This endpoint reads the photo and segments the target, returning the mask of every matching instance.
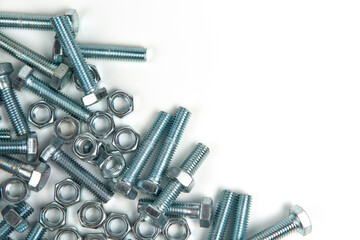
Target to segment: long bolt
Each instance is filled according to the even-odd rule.
[[[56,90],[33,75],[33,70],[28,66],[24,66],[20,71],[16,79],[13,80],[13,85],[14,89],[21,91],[24,87],[29,90],[45,100],[46,101],[60,108],[74,117],[82,121],[87,122],[93,113],[92,111],[82,105],[79,104],[69,97],[62,93]]]
[[[248,221],[250,209],[252,197],[248,195],[240,194],[239,193],[235,201],[234,208],[234,222],[233,226],[231,230],[231,240],[241,240],[245,239],[245,235],[248,223]]]
[[[312,225],[309,217],[305,211],[300,206],[296,205],[291,207],[289,211],[289,216],[272,226],[246,239],[247,240],[270,240],[279,239],[284,237],[296,231],[297,231],[304,236],[310,233],[312,229]]]
[[[99,88],[96,83],[90,71],[88,66],[80,52],[80,48],[76,41],[74,36],[72,33],[69,19],[65,16],[58,16],[52,18],[52,22],[57,33],[57,36],[66,55],[69,59],[79,83],[85,95],[82,99],[83,105],[91,105],[99,101],[107,96],[107,92],[105,88]]]
[[[26,117],[24,113],[17,97],[12,87],[11,86],[9,76],[14,71],[13,67],[11,63],[0,63],[0,97],[3,102],[11,123],[14,128],[17,135],[19,136],[26,135],[30,130]]]
[[[72,158],[61,149],[63,142],[59,139],[55,137],[50,143],[43,151],[41,154],[40,159],[45,162],[50,161],[54,162],[57,166],[64,170],[75,182],[89,190],[96,198],[104,202],[108,202],[114,194],[112,190],[107,186],[105,185],[75,160]]]
[[[47,230],[46,228],[39,223],[36,223],[30,231],[25,239],[26,240],[41,240],[42,238],[45,234]]]
[[[141,173],[147,162],[151,156],[154,150],[157,146],[161,137],[164,133],[168,125],[171,120],[171,115],[165,112],[160,112],[147,133],[145,137],[140,144],[133,158],[122,176],[114,182],[112,184],[115,191],[121,194],[130,199],[135,199],[137,195],[137,191],[133,187],[138,177]]]
[[[225,189],[222,193],[216,209],[213,221],[213,223],[210,230],[208,239],[211,240],[219,240],[226,239],[225,237],[227,230],[229,226],[230,217],[231,213],[234,208],[234,204],[236,199],[236,193],[226,190]]]
[[[0,169],[8,172],[14,175],[22,178],[27,181],[30,189],[37,192],[41,190],[46,184],[51,172],[50,167],[44,163],[40,163],[36,165],[30,164],[25,163],[17,159],[10,156],[5,155],[0,157]]]
[[[12,39],[6,35],[0,32],[0,48],[2,49],[17,59],[37,70],[48,77],[52,79],[51,84],[54,88],[59,89],[65,86],[71,76],[71,70],[67,65],[63,64],[57,65],[41,55],[18,42]]]
[[[29,217],[33,212],[34,210],[29,204],[24,201],[17,204],[15,204],[15,210],[21,217],[25,219]],[[0,240],[4,240],[8,239],[9,236],[15,229],[11,226],[4,220],[3,219],[0,223]]]
[[[11,140],[6,139],[0,140],[0,155],[10,154],[10,155],[14,154],[15,155],[26,155],[28,161],[35,161],[37,157],[38,153],[38,144],[37,137],[35,132],[30,132],[30,133],[26,135],[26,138],[20,139],[9,139]]]
[[[161,181],[163,176],[167,169],[171,161],[185,129],[191,115],[191,113],[186,109],[182,107],[179,107],[174,117],[173,121],[169,130],[162,146],[149,174],[146,179],[137,181],[137,185],[138,189],[147,194],[152,195],[157,195],[161,191],[160,186]]]
[[[11,131],[8,129],[0,129],[0,139],[11,139]]]

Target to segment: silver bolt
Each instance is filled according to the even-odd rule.
[[[13,154],[18,155],[18,154],[22,155],[26,155],[27,160],[30,161],[35,161],[37,157],[38,153],[38,143],[37,136],[35,132],[30,132],[30,133],[26,135],[26,138],[18,139],[4,140],[0,140],[0,150],[1,154],[8,154],[12,155]]]
[[[232,224],[231,233],[231,238],[229,239],[234,240],[245,239],[245,235],[248,223],[248,221],[250,209],[252,197],[248,195],[240,194],[238,194],[235,201],[234,206],[234,223]]]
[[[56,31],[57,35],[62,47],[72,66],[74,72],[83,91],[85,95],[82,99],[83,105],[91,105],[99,101],[107,96],[107,92],[105,88],[99,88],[96,83],[89,69],[89,68],[80,52],[80,48],[75,39],[70,27],[70,23],[69,19],[65,16],[58,16],[52,18],[52,22]]]
[[[36,223],[30,231],[26,237],[25,240],[41,240],[43,236],[44,236],[47,230],[46,228],[39,223]]]
[[[172,159],[178,145],[181,139],[183,133],[190,118],[191,114],[188,110],[180,106],[177,110],[172,122],[171,126],[162,145],[157,157],[155,160],[151,170],[149,174],[146,179],[137,181],[137,185],[138,189],[142,191],[143,193],[151,195],[158,195],[161,190],[160,185],[162,178],[168,167]]]
[[[179,169],[174,167],[169,169],[168,174],[171,179],[166,186],[159,196],[155,199],[154,203],[146,205],[141,211],[141,217],[152,225],[161,229],[165,226],[167,222],[167,217],[164,215],[170,206],[176,199],[182,191],[186,192],[190,192],[194,185],[193,176],[202,163],[209,154],[209,148],[203,144],[198,143],[192,152],[182,164]]]
[[[67,65],[63,64],[58,65],[52,62],[41,55],[18,42],[12,39],[6,35],[0,32],[0,48],[14,57],[42,73],[43,74],[52,79],[50,85],[56,89],[60,89],[64,87],[69,80],[71,76],[71,69]]]
[[[30,130],[26,117],[24,113],[17,97],[11,86],[9,76],[14,71],[13,67],[11,63],[0,63],[0,97],[3,102],[11,123],[13,126],[17,135],[19,136],[26,135]]]
[[[312,225],[309,217],[305,211],[300,206],[296,205],[291,207],[289,211],[289,216],[272,226],[246,239],[247,240],[273,240],[282,238],[296,231],[297,231],[304,236],[309,234],[312,230]]]
[[[93,113],[92,111],[85,107],[79,104],[69,97],[51,87],[33,75],[33,70],[28,66],[24,66],[19,72],[18,76],[13,81],[13,88],[20,91],[25,88],[31,91],[49,103],[60,108],[74,117],[85,122],[87,122]]]
[[[8,129],[0,129],[0,139],[11,139],[11,131]]]
[[[50,143],[43,151],[40,156],[40,160],[44,162],[52,161],[53,162],[62,169],[77,183],[81,186],[87,189],[98,199],[104,202],[108,202],[114,194],[110,188],[105,185],[75,160],[72,158],[61,149],[63,142],[58,138],[54,138]]]

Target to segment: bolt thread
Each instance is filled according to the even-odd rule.
[[[4,155],[5,156],[0,156],[0,169],[4,170],[13,175],[20,175],[19,170],[21,169],[28,168],[24,165],[28,165],[17,159],[10,156]],[[22,175],[21,177],[23,177]]]
[[[51,87],[47,84],[36,77],[32,73],[26,80],[23,85],[27,89],[34,93],[48,102],[60,108],[74,117],[85,122],[87,122],[93,113],[92,111],[82,105],[79,104],[69,97]]]
[[[234,209],[235,207],[234,222],[232,232],[231,240],[243,240],[245,237],[247,227],[251,204],[252,198],[252,196],[239,194],[235,202],[235,204]]]
[[[8,129],[0,129],[0,139],[11,139],[11,131]]]
[[[107,60],[116,60],[135,61],[139,62],[142,61],[146,61],[146,55],[147,49],[142,47],[115,46],[113,45],[104,45],[84,44],[79,44],[81,53],[84,58],[96,59]]]
[[[12,39],[4,34],[0,32],[0,48],[2,49],[17,59],[21,61],[42,73],[47,76],[51,78],[54,72],[57,67],[57,65],[52,62],[36,52],[23,45],[15,40]]]
[[[161,111],[158,115],[145,137],[140,144],[133,158],[125,172],[121,178],[121,180],[128,182],[133,185],[141,173],[147,162],[151,156],[154,150],[157,146],[161,137],[166,129],[171,119],[171,115],[165,112]]]
[[[25,139],[19,139],[13,140],[4,139],[0,140],[0,155],[9,154],[26,154],[27,152],[27,140]]]
[[[85,94],[90,93],[98,89],[98,87],[95,81],[90,72],[89,68],[80,52],[80,48],[76,41],[72,31],[70,19],[65,16],[59,16],[51,18],[52,23],[57,33],[57,35],[62,47],[72,66],[79,83]]]
[[[96,198],[104,202],[108,202],[114,194],[110,188],[105,185],[93,175],[82,166],[63,151],[60,149],[53,154],[51,160],[66,172],[75,182],[89,190]]]
[[[30,130],[30,128],[27,122],[26,118],[19,101],[14,91],[11,87],[7,88],[3,88],[0,92],[1,99],[3,99],[3,102],[11,123],[15,131],[18,136],[26,135]]]
[[[180,167],[182,170],[193,176],[198,169],[201,165],[208,155],[210,151],[208,147],[201,143],[198,143],[191,154],[188,157],[182,164]]]
[[[229,223],[230,217],[236,198],[236,193],[226,190],[224,190],[221,195],[219,202],[216,209],[211,229],[209,233],[209,235],[208,239],[211,240],[219,240],[226,239],[225,236],[228,226],[229,228]]]
[[[181,139],[183,133],[190,118],[191,114],[188,110],[182,107],[179,107],[175,115],[172,123],[164,142],[151,170],[148,176],[148,180],[149,180],[160,185],[162,177],[166,171],[171,161],[179,143]]]
[[[183,188],[183,187],[180,182],[172,180],[168,183],[160,194],[156,199],[153,204],[155,206],[162,212],[164,213],[167,212],[167,211],[169,207],[176,199],[180,194]]]
[[[21,13],[15,13],[1,12],[0,15],[0,27],[3,28],[25,29],[37,30],[48,31],[52,31],[53,27],[50,21],[51,16],[44,15],[40,15]]]
[[[45,235],[46,231],[47,231],[45,227],[43,227],[40,223],[36,223],[38,224],[35,224],[25,239],[26,240],[41,240],[44,235]]]

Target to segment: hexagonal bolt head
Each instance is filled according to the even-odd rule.
[[[124,117],[134,111],[134,103],[133,96],[121,90],[117,90],[109,96],[108,97],[107,102],[108,110],[116,116],[120,118]],[[116,105],[116,99],[118,99],[118,98],[122,99],[126,102],[126,106],[125,106],[120,109],[116,108],[115,103]]]
[[[15,209],[15,207],[11,205],[7,205],[1,212],[1,213],[3,216],[4,220],[18,232],[24,232],[29,226],[28,222],[22,217],[19,214]]]
[[[113,188],[115,192],[119,193],[127,198],[132,200],[136,198],[138,193],[132,186],[129,182],[122,180],[115,180],[111,182],[110,183],[111,187]]]
[[[74,9],[69,9],[65,11],[64,15],[69,17],[72,25],[73,32],[75,36],[78,34],[79,28],[79,16],[76,10]]]
[[[207,228],[209,228],[211,224],[213,209],[213,202],[212,198],[208,197],[203,197],[200,204],[200,213],[199,217],[200,223],[200,227]]]
[[[54,70],[50,83],[50,86],[57,90],[60,90],[64,88],[71,78],[72,72],[71,68],[69,68],[66,64],[62,63]]]
[[[36,192],[38,192],[43,189],[47,182],[49,178],[51,171],[51,170],[50,166],[45,163],[39,163],[32,172],[30,177],[28,181],[28,185],[30,189]]]
[[[181,168],[177,167],[170,167],[167,172],[168,179],[169,178],[179,182],[183,187],[183,191],[186,192],[190,192],[194,186],[195,184],[193,177],[188,173],[182,170]]]
[[[310,219],[308,215],[304,210],[303,208],[297,205],[294,206],[289,209],[289,213],[290,215],[294,215],[296,216],[296,220],[300,222],[301,227],[297,229],[300,234],[304,236],[309,234],[312,230],[312,224]]]
[[[106,218],[106,213],[101,202],[89,201],[87,201],[78,209],[77,213],[81,226],[86,227],[84,228],[96,229],[100,227],[102,225]],[[96,209],[96,210],[99,215],[95,220],[89,220],[86,216],[87,211],[91,209]]]
[[[101,172],[103,177],[106,179],[118,178],[121,174],[125,168],[126,166],[125,160],[122,154],[118,151],[112,151],[107,149],[107,150],[103,148],[100,155],[97,160],[96,163],[98,166]]]
[[[42,207],[40,213],[40,223],[45,227],[51,231],[53,231],[62,227],[66,224],[66,208],[56,202],[52,202]],[[48,217],[47,216],[49,210],[55,210],[59,212],[60,216],[60,218],[55,222],[50,221]]]
[[[71,179],[69,178],[66,179],[60,182],[55,185],[55,191],[54,195],[55,197],[55,201],[64,206],[67,207],[77,203],[80,202],[81,196],[81,187]],[[64,198],[62,194],[63,189],[64,191],[63,187],[66,187],[69,186],[73,188],[74,190],[74,195],[69,198]]]
[[[151,204],[147,204],[149,205],[145,205],[141,210],[141,218],[145,220],[145,221],[158,228],[163,229],[167,223],[168,221],[168,219],[163,212],[162,212],[156,207]]]
[[[13,67],[11,63],[6,62],[4,63],[0,63],[0,90],[7,88],[11,87],[10,86],[9,78],[5,77],[8,76],[14,71]]]
[[[106,219],[103,225],[106,236],[111,239],[124,239],[126,236],[131,230],[131,225],[128,216],[125,214],[111,213]],[[124,224],[124,229],[121,229],[121,231],[116,231],[113,229],[111,229],[111,222],[114,220],[119,220],[123,222]]]
[[[38,153],[38,140],[36,132],[29,132],[26,137],[27,145],[27,152],[26,156],[28,161],[34,161],[37,159]]]
[[[20,70],[16,78],[14,80],[13,78],[12,84],[13,88],[19,91],[22,91],[25,81],[31,76],[34,70],[29,66],[25,65]]]
[[[55,108],[51,105],[44,101],[38,101],[30,106],[29,109],[28,114],[28,118],[29,122],[38,128],[43,128],[49,126],[55,122]],[[45,115],[46,118],[42,119],[37,116],[37,111],[42,109],[46,110],[48,115],[49,116]]]
[[[104,88],[99,88],[101,89],[97,89],[97,90],[87,94],[86,95],[82,97],[81,102],[82,100],[83,105],[87,106],[92,105],[101,100],[107,96],[107,90]]]
[[[44,162],[46,162],[50,161],[52,156],[57,150],[61,149],[63,142],[62,140],[58,138],[53,138],[55,139],[52,139],[49,145],[44,149],[40,155],[40,160]]]
[[[106,240],[106,236],[104,234],[100,233],[92,233],[88,234],[84,235],[84,236],[83,240]]]
[[[141,190],[144,193],[150,195],[156,196],[160,193],[161,189],[161,188],[160,184],[157,183],[150,180],[138,180],[136,184],[137,188]]]

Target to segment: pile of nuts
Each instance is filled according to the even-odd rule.
[[[250,211],[251,196],[223,190],[215,209],[211,197],[203,197],[200,202],[183,202],[175,201],[181,192],[190,192],[194,186],[194,175],[209,153],[209,148],[201,143],[197,144],[180,166],[169,166],[191,115],[187,108],[179,107],[174,115],[164,112],[159,112],[145,136],[140,139],[140,135],[128,126],[116,127],[114,117],[122,118],[134,111],[134,101],[131,95],[121,90],[108,94],[105,88],[99,86],[101,78],[95,65],[86,64],[85,58],[109,60],[146,61],[146,48],[134,47],[80,44],[75,39],[79,29],[79,18],[76,10],[71,9],[62,14],[55,16],[9,13],[0,13],[0,28],[12,28],[51,31],[55,32],[55,40],[52,61],[46,58],[15,40],[0,32],[0,49],[17,59],[25,64],[14,79],[9,76],[14,70],[10,63],[0,63],[0,97],[17,137],[13,138],[9,129],[0,129],[0,168],[14,175],[1,184],[1,199],[9,203],[1,212],[4,220],[0,224],[0,240],[10,239],[11,233],[15,231],[22,233],[30,229],[26,236],[26,240],[43,239],[47,231],[57,231],[55,239],[59,240],[70,239],[124,239],[131,230],[137,239],[155,239],[161,234],[166,239],[188,239],[191,233],[186,218],[198,219],[201,228],[210,228],[208,239],[245,239],[245,235]],[[311,223],[309,217],[301,207],[296,205],[291,208],[289,216],[278,223],[247,239],[277,239],[297,230],[304,236],[311,232]],[[54,201],[42,207],[38,221],[30,224],[26,219],[35,211],[25,200],[30,196],[31,191],[39,192],[43,189],[51,175],[49,163],[61,169],[71,177],[55,184]],[[102,205],[111,199],[115,193],[132,200],[137,198],[139,191],[151,197],[139,199],[137,210],[140,216],[133,224],[125,213],[106,212]],[[80,195],[83,187],[94,195],[98,201],[83,201],[77,213],[80,225],[89,229],[98,229],[97,233],[81,234],[73,227],[66,225],[67,208],[83,200]],[[28,118],[24,113],[14,90],[22,91],[23,89],[31,91],[44,100],[29,105]],[[30,129],[29,123],[38,129],[54,126],[54,137],[45,149],[39,150],[37,133]],[[83,93],[80,103],[64,94],[61,90],[70,83]],[[107,110],[95,112],[86,107],[107,99]],[[89,171],[88,167],[96,167],[108,184],[101,181]],[[140,176],[144,169],[149,163],[156,150],[156,155],[147,176]],[[73,158],[62,148],[63,144],[71,144],[72,153],[77,159]],[[174,225],[179,226],[181,230],[180,236],[173,236],[171,229]],[[65,117],[57,118],[55,113],[59,108],[67,113]],[[127,163],[123,155],[133,151],[133,156]],[[154,230],[149,233],[143,230],[142,226],[147,224]],[[23,155],[26,161],[15,158],[11,155]],[[38,77],[39,73],[50,79],[45,81]],[[88,126],[85,132],[81,127],[82,122]],[[78,162],[87,162],[86,168]],[[89,217],[91,211],[97,213]],[[114,227],[115,223],[123,227]],[[123,103],[119,108],[119,101]]]

